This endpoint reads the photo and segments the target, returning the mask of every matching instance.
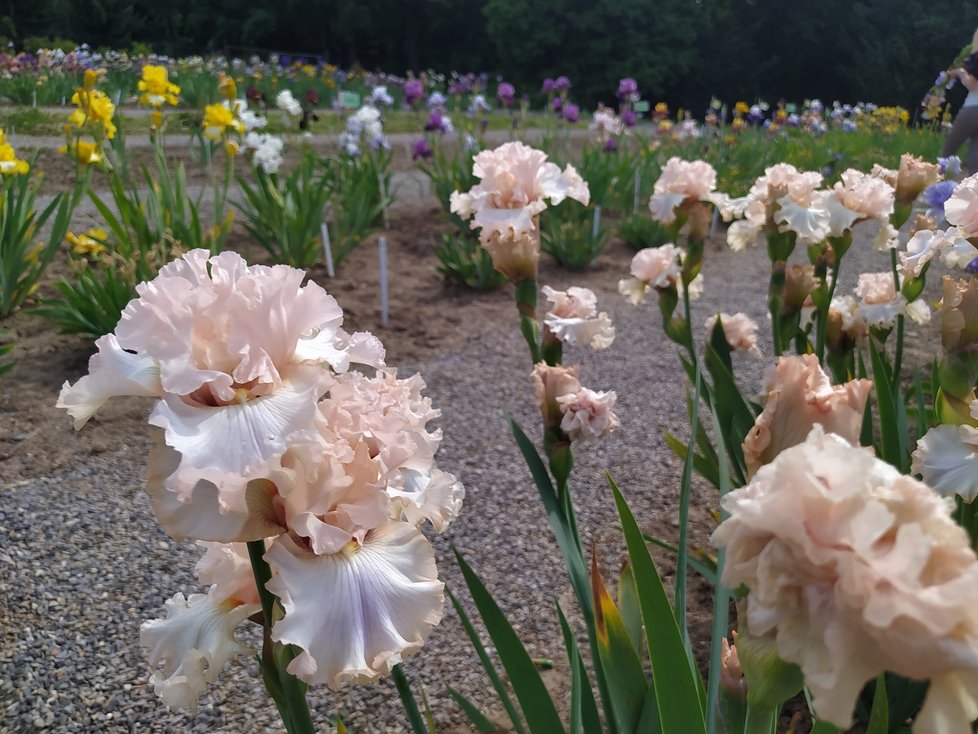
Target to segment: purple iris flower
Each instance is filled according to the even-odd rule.
[[[432,150],[427,140],[422,138],[415,141],[412,145],[412,160],[424,159],[432,157]]]
[[[617,139],[613,136],[609,136],[604,142],[603,151],[607,153],[611,153],[617,151],[618,147]]]
[[[956,186],[956,182],[951,180],[938,182],[926,188],[923,193],[923,197],[929,208],[927,212],[928,216],[944,215],[944,205],[946,201],[950,199],[953,192]]]
[[[423,86],[420,80],[412,79],[405,82],[404,87],[405,100],[408,105],[413,105],[418,101],[425,97]]]
[[[965,269],[973,274],[978,274],[978,257],[969,262]]]
[[[634,127],[636,123],[637,119],[637,115],[632,109],[626,109],[622,111],[620,117],[623,124],[627,127]]]
[[[542,92],[546,94],[552,93],[556,90],[556,86],[554,80],[550,78],[546,78],[543,82],[542,87]]]
[[[560,113],[564,106],[564,103],[561,97],[558,96],[553,98],[551,102],[552,108],[555,113]]]
[[[424,126],[424,130],[430,132],[437,132],[444,133],[448,131],[444,121],[444,118],[441,112],[437,110],[433,110],[429,115],[429,117]]]
[[[506,106],[512,105],[515,99],[515,87],[511,84],[507,82],[502,82],[498,84],[497,93],[497,98]]]
[[[620,80],[617,92],[617,96],[622,99],[631,99],[638,91],[638,86],[636,80],[633,78],[624,78]]]
[[[570,89],[572,85],[568,78],[568,77],[562,75],[557,77],[554,83],[556,91],[561,92],[566,91]]]
[[[948,80],[948,75],[946,71],[942,70],[937,76],[934,83],[934,86],[942,86],[946,84]]]
[[[580,114],[580,110],[578,106],[572,103],[568,103],[563,106],[563,119],[570,123],[575,123],[579,120]]]

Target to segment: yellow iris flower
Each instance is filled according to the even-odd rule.
[[[72,251],[78,255],[96,257],[107,249],[103,242],[108,236],[107,231],[100,229],[90,229],[87,234],[76,235],[70,232],[67,235],[66,240],[72,247]]]
[[[87,89],[88,73],[86,71],[86,86],[77,89],[71,100],[78,108],[69,115],[69,122],[76,127],[81,127],[89,123],[102,127],[108,140],[114,138],[117,130],[113,120],[115,108],[108,96],[99,89]]]
[[[229,129],[239,133],[244,132],[244,125],[234,114],[231,109],[222,104],[213,104],[206,107],[204,113],[204,136],[213,141],[220,141],[226,136]]]
[[[83,141],[77,141],[59,148],[59,152],[66,154],[85,165],[97,164],[102,161],[103,157],[101,152],[97,145],[91,142]]]
[[[138,91],[142,93],[139,99],[141,104],[158,108],[164,104],[177,105],[181,87],[169,81],[167,69],[162,66],[146,64],[142,70],[142,76],[137,86]]]
[[[218,78],[218,91],[229,101],[234,101],[237,97],[237,87],[233,78],[221,72]]]
[[[16,159],[16,154],[12,145],[6,142],[4,130],[0,129],[0,174],[7,175],[28,173],[30,166],[25,160]]]

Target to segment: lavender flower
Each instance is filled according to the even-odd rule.
[[[367,98],[367,102],[375,106],[381,105],[388,106],[393,105],[393,100],[387,90],[387,86],[377,86],[372,89],[371,93]],[[407,88],[405,85],[405,92],[407,92]]]
[[[484,96],[480,94],[477,94],[473,96],[468,109],[469,114],[472,115],[482,112],[488,112],[492,110],[492,108],[487,102]]]
[[[579,120],[580,110],[578,106],[572,103],[568,103],[563,106],[563,119],[570,123],[575,123]]]
[[[423,86],[420,80],[412,79],[405,82],[404,87],[405,100],[408,105],[412,106],[418,101],[425,97]]]
[[[928,204],[929,208],[926,212],[927,216],[944,216],[944,203],[949,200],[957,184],[952,180],[938,182],[926,188],[923,192],[924,201]]]
[[[425,159],[432,157],[432,150],[427,140],[423,138],[415,141],[414,142],[411,147],[412,153],[412,160]]]
[[[453,126],[451,120],[448,116],[437,110],[432,110],[425,124],[424,129],[429,132],[449,133],[453,131]]]
[[[511,84],[507,82],[500,82],[497,88],[497,98],[506,106],[512,105],[515,99],[515,87]]]
[[[627,100],[631,100],[637,96],[638,92],[638,86],[636,80],[633,78],[624,78],[620,80],[617,95],[620,99]]]

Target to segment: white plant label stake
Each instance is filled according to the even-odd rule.
[[[634,190],[633,209],[633,213],[638,213],[640,202],[640,196],[641,174],[640,170],[636,170],[634,178]]]
[[[390,229],[390,223],[387,204],[387,192],[383,174],[378,174],[378,183],[382,204],[382,212],[384,227],[385,231]]]
[[[327,271],[328,276],[331,278],[335,276],[333,256],[331,248],[328,226],[326,222],[321,223],[321,234]]]
[[[379,270],[380,286],[381,314],[381,324],[386,327],[389,321],[388,302],[388,279],[387,256],[387,243],[386,236],[381,235],[379,239],[379,254],[380,266]]]
[[[602,207],[600,205],[596,205],[594,212],[592,231],[592,240],[597,240],[600,226],[601,215],[601,211]]]

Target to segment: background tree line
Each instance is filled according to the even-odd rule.
[[[132,48],[138,44],[172,55],[219,52],[242,56],[275,52],[320,58],[343,67],[358,65],[399,74],[427,69],[490,72],[516,84],[519,91],[536,95],[543,77],[565,74],[574,82],[573,98],[586,105],[612,100],[620,76],[635,76],[646,99],[689,108],[700,115],[712,94],[726,100],[820,99],[901,104],[913,109],[937,72],[948,65],[978,27],[978,3],[955,0],[575,0],[167,0],[1,0],[0,34],[21,47],[37,44],[37,37],[85,42],[94,47]]]

